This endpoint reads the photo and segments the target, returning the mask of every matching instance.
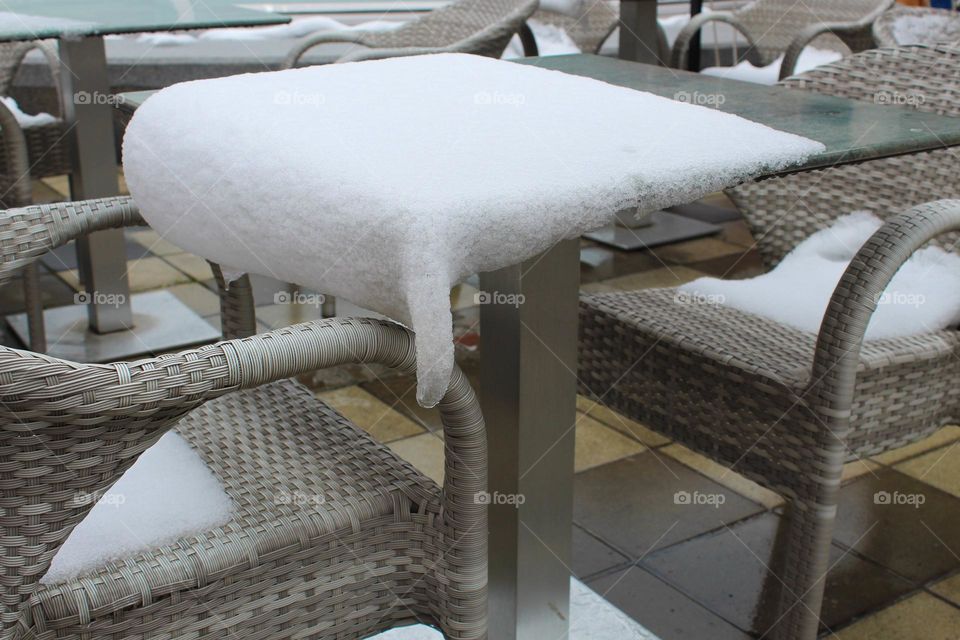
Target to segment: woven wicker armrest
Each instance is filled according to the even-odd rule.
[[[793,39],[785,51],[779,74],[779,81],[793,75],[800,56],[804,48],[811,44],[813,40],[823,35],[830,34],[836,35],[847,44],[855,52],[871,47],[872,39],[869,29],[869,22],[858,21],[853,23],[820,23],[806,27]]]
[[[365,38],[366,34],[362,31],[328,31],[315,34],[306,37],[298,42],[286,57],[280,68],[286,69],[295,67],[306,52],[311,49],[322,44],[337,43],[352,43],[361,45],[365,45]]]
[[[729,12],[713,12],[699,14],[690,20],[679,33],[674,43],[670,60],[670,67],[679,69],[685,66],[690,45],[693,39],[707,22],[714,21],[728,23],[743,35],[752,47],[754,42],[748,30],[734,14]]]
[[[838,437],[847,431],[861,347],[868,324],[878,304],[879,298],[898,270],[916,250],[943,233],[960,229],[960,200],[941,200],[916,206],[889,219],[859,250],[842,277],[830,300],[817,340],[811,381],[811,404],[824,416],[828,416],[833,424],[825,425]]]
[[[59,99],[61,90],[59,78],[60,74],[60,65],[58,53],[52,45],[44,41],[30,41],[6,44],[0,52],[0,95],[9,95],[10,86],[20,67],[24,58],[31,50],[36,49],[42,53],[46,62],[50,69],[54,86],[58,95],[58,104],[62,104],[62,100]]]
[[[145,225],[138,208],[129,196],[82,201],[48,204],[11,209],[0,213],[0,285],[7,283],[17,271],[32,262],[45,253],[81,236],[98,231],[120,227]],[[5,130],[4,136],[10,135],[2,111],[0,111],[0,124]]]
[[[6,165],[11,175],[15,177],[15,182],[10,188],[10,193],[4,194],[3,199],[9,203],[26,203],[32,199],[28,147],[26,138],[22,128],[14,115],[4,103],[0,101],[0,128],[2,132]]]

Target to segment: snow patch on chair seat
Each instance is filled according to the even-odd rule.
[[[6,96],[0,96],[0,100],[4,105],[14,116],[16,120],[21,127],[35,127],[50,124],[57,122],[57,118],[50,114],[43,112],[36,114],[28,114],[21,110],[17,102],[14,98]]]
[[[960,42],[960,16],[949,11],[943,11],[941,15],[926,12],[915,15],[907,14],[899,16],[895,19],[891,28],[896,42],[901,45],[932,43],[937,42]]]
[[[63,582],[98,569],[108,562],[132,556],[223,525],[231,518],[233,503],[217,479],[201,458],[179,434],[169,431],[154,445],[145,451],[97,503],[82,522],[77,525],[53,559],[50,569],[39,581],[44,584]]]
[[[222,265],[299,284],[377,311],[411,327],[416,332],[418,399],[425,407],[437,404],[448,386],[454,358],[449,289],[468,275],[518,264],[559,242],[607,224],[618,211],[644,212],[691,200],[769,170],[793,165],[825,147],[819,143],[716,111],[556,71],[465,54],[445,54],[322,66],[187,82],[161,90],[137,109],[124,138],[124,166],[129,188],[147,221],[168,241]]]
[[[724,305],[811,333],[818,333],[830,299],[841,277],[858,250],[883,223],[880,219],[868,212],[856,212],[841,218],[830,227],[817,232],[802,242],[768,273],[744,280],[721,280],[714,278],[701,278],[678,287],[678,303]],[[908,336],[942,330],[960,323],[960,256],[932,246],[917,251],[900,269],[882,295],[866,331],[866,340]]]
[[[709,67],[702,69],[701,73],[715,77],[738,80],[760,84],[771,85],[777,84],[784,56],[780,55],[775,61],[768,65],[760,67],[755,66],[749,61],[745,60],[731,67]],[[823,50],[807,46],[801,53],[793,71],[794,75],[808,71],[814,68],[840,60],[843,56],[835,51]]]

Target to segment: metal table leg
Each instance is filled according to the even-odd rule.
[[[47,310],[44,314],[49,355],[86,362],[99,362],[119,360],[146,353],[157,353],[185,346],[215,341],[221,334],[168,291],[154,291],[130,297],[124,234],[121,229],[95,233],[76,242],[81,283],[88,295],[76,301],[85,303]],[[64,116],[73,139],[73,173],[70,180],[71,198],[80,199],[117,195],[118,190],[113,121],[113,98],[110,90],[103,39],[98,37],[60,39],[59,47],[62,69],[60,75]],[[21,340],[26,341],[29,332],[25,313],[7,318]]]
[[[490,466],[490,640],[564,640],[569,626],[569,592],[573,488],[577,318],[579,278],[579,240],[563,241],[543,255],[520,265],[480,275],[481,290],[488,293],[488,304],[481,306],[481,399],[489,436]]]
[[[76,200],[116,195],[118,191],[113,122],[113,110],[103,37],[88,37],[78,39],[64,38],[59,41],[59,51],[62,64],[61,87],[64,117],[73,137],[73,173],[70,178],[71,197]],[[111,300],[112,304],[91,303],[87,305],[90,328],[97,333],[107,333],[131,328],[133,324],[123,234],[123,230],[109,230],[90,235],[77,241],[80,277],[86,291],[94,295],[93,300]]]
[[[658,64],[657,4],[657,0],[620,0],[619,58],[649,64]]]

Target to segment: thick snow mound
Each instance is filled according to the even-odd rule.
[[[341,297],[410,326],[417,333],[418,400],[427,407],[437,403],[446,389],[454,363],[449,288],[467,275],[510,266],[610,221],[619,210],[648,211],[691,200],[769,170],[790,166],[823,149],[822,144],[720,112],[554,71],[471,55],[443,54],[323,66],[189,82],[163,89],[137,109],[124,138],[124,167],[128,185],[148,222],[169,241],[234,271],[258,273]]]
[[[883,223],[880,219],[866,212],[857,212],[839,219],[833,226],[815,233],[799,245],[770,272],[754,278],[742,280],[697,279],[680,287],[686,300],[720,304],[773,320],[806,332],[817,333],[831,297],[841,277],[858,250]],[[898,272],[879,299],[865,336],[867,340],[908,336],[944,329],[960,322],[960,257],[936,247],[927,247],[915,253]]]

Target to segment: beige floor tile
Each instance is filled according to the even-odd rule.
[[[667,454],[676,460],[745,497],[770,509],[783,504],[784,500],[779,494],[769,490],[729,469],[681,445],[672,444],[657,451]]]
[[[596,420],[581,413],[577,414],[575,445],[575,471],[578,472],[642,452],[647,449],[643,445]]]
[[[220,305],[219,296],[201,284],[195,283],[189,283],[170,287],[169,292],[173,294],[185,304],[201,316],[206,316],[220,313]]]
[[[925,439],[915,443],[871,457],[877,461],[890,466],[909,458],[960,439],[960,426],[947,426]]]
[[[960,605],[960,573],[943,580],[934,585],[931,590],[953,602]],[[957,636],[960,637],[960,632]]]
[[[740,255],[745,251],[743,247],[712,237],[658,247],[653,250],[656,255],[666,261],[670,261],[682,264],[694,262],[700,262],[725,256]]]
[[[155,255],[162,256],[168,256],[183,253],[182,249],[164,239],[155,231],[151,229],[128,232],[129,237]]]
[[[190,278],[183,273],[175,269],[158,257],[149,257],[136,260],[127,260],[127,274],[132,292],[141,292],[159,289],[190,282]],[[79,290],[79,275],[77,270],[60,271],[58,274],[73,288]]]
[[[960,497],[960,440],[899,464],[895,468],[900,471],[954,495]]]
[[[32,195],[34,204],[42,204],[62,201],[65,197],[60,192],[54,189],[42,180],[34,180],[32,183]]]
[[[63,198],[68,199],[70,195],[69,181],[69,177],[65,175],[61,176],[56,176],[44,178],[41,180],[47,186],[60,194]]]
[[[256,312],[258,318],[272,328],[279,328],[322,318],[322,303],[317,305],[307,304],[274,304],[257,307]]]
[[[615,290],[636,290],[648,288],[674,287],[704,276],[702,272],[684,266],[670,266],[605,280],[599,283]]]
[[[622,415],[582,395],[577,395],[577,409],[583,413],[639,441],[648,447],[655,447],[670,443],[669,439],[653,431],[645,426]]]
[[[380,442],[388,442],[424,432],[423,428],[371,394],[355,386],[318,393],[317,396],[360,427],[367,431]]]
[[[957,640],[960,627],[960,610],[926,593],[920,593],[889,607],[842,630],[832,637],[841,640]]]
[[[203,281],[211,279],[213,275],[210,267],[206,260],[198,256],[187,253],[179,253],[181,254],[167,255],[164,259],[181,271],[187,274],[192,278],[196,280]]]
[[[475,296],[480,292],[477,288],[467,283],[461,283],[453,288],[450,293],[451,309],[455,311],[471,307],[479,303]]]
[[[439,484],[443,482],[444,476],[444,443],[439,433],[425,433],[423,434],[394,441],[388,445],[396,454],[419,470],[419,471]]]
[[[876,473],[877,469],[881,469],[881,465],[869,459],[860,459],[846,464],[843,469],[841,481],[847,482],[864,475],[868,473]]]

